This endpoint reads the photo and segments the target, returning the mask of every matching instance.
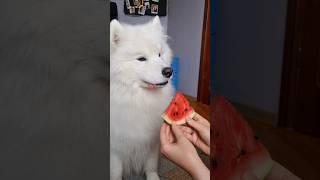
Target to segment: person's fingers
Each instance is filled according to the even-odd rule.
[[[194,132],[195,131],[191,128],[186,126],[181,126],[181,130],[186,133],[189,133],[190,134]]]
[[[205,154],[210,155],[210,147],[203,142],[204,141],[199,140],[198,139],[197,144],[196,146],[202,150]]]
[[[198,134],[199,136],[200,134],[201,139],[204,140],[205,143],[209,145],[210,145],[210,126],[208,127],[204,125],[197,121],[191,119],[187,119],[187,124],[193,128]]]
[[[207,120],[203,117],[197,113],[195,113],[194,117],[191,119],[195,119],[194,120],[199,122],[204,125],[208,127],[209,126],[210,128],[210,124],[208,120]]]
[[[188,133],[184,133],[185,137],[194,144],[195,144],[195,143],[197,139],[198,138],[194,135]]]
[[[167,125],[165,125],[165,134],[168,141],[171,142],[170,131],[170,127]]]
[[[206,127],[206,126],[202,124],[197,121],[193,120],[189,118],[187,118],[187,124],[189,125],[200,133],[206,131],[208,127]]]
[[[210,147],[203,142],[196,134],[191,134],[193,135],[186,133],[184,134],[186,138],[190,141],[197,147],[202,150],[202,151],[208,155],[210,155]]]
[[[173,143],[175,139],[174,140],[174,136],[170,126],[168,126],[167,130],[168,128],[168,138],[170,143]]]
[[[168,138],[166,133],[168,128],[168,125],[165,123],[163,123],[160,130],[160,141],[161,145],[169,144],[168,143]]]
[[[183,134],[182,130],[179,128],[179,126],[173,124],[171,127],[172,127],[172,130],[174,135],[177,140],[178,141],[184,137]]]
[[[199,142],[196,142],[200,140],[198,135],[195,133],[191,134],[185,134],[185,137],[195,145],[197,146],[197,143]]]

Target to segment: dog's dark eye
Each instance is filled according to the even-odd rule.
[[[136,59],[139,61],[144,61],[148,60],[144,57],[140,57]]]
[[[160,57],[161,55],[159,52],[158,56]]]

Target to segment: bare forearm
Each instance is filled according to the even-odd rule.
[[[200,159],[199,157],[199,162],[198,160],[196,164],[194,164],[193,168],[189,170],[189,172],[193,178],[193,179],[198,180],[209,180],[210,178],[210,172],[209,170]]]

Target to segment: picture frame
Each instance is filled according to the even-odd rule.
[[[135,16],[161,16],[159,17],[168,15],[167,14],[167,0],[124,0],[124,12],[126,15]]]

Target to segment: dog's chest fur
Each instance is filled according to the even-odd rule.
[[[134,167],[136,171],[140,170],[145,160],[145,157],[153,147],[157,147],[159,143],[159,132],[162,121],[161,114],[169,103],[172,97],[172,86],[169,84],[161,89],[149,90],[143,89],[139,87],[128,89],[121,87],[117,84],[111,81],[111,87],[110,91],[111,99],[111,113],[110,111],[111,119],[110,125],[111,143],[111,151],[117,154],[125,164],[128,164],[128,167]]]

